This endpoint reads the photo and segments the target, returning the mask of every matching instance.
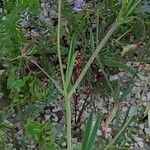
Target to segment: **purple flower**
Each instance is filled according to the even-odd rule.
[[[83,10],[83,9],[85,5],[85,1],[83,0],[74,0],[73,9],[74,12],[77,12]]]

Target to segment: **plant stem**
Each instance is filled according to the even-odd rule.
[[[72,142],[71,129],[71,100],[66,97],[68,96],[65,96],[66,104],[66,113],[67,127],[67,150],[71,150],[72,149],[71,140]]]
[[[61,75],[62,81],[64,88],[65,90],[65,81],[63,69],[61,56],[60,45],[60,35],[61,21],[61,0],[59,0],[58,7],[58,23],[57,38],[57,46],[58,56],[60,68]]]
[[[71,150],[72,149],[71,140],[72,140],[71,133],[71,96],[69,99],[67,93],[67,88],[65,82],[65,78],[63,69],[61,56],[60,45],[60,37],[61,21],[61,0],[59,0],[58,7],[58,27],[57,34],[58,32],[57,37],[57,44],[58,56],[60,68],[62,81],[64,93],[64,97],[66,101],[65,104],[66,102],[66,114],[67,130],[67,150]]]
[[[95,58],[96,58],[99,52],[103,47],[113,33],[118,26],[118,23],[114,23],[107,33],[106,35],[100,43],[99,45],[94,52],[86,64],[77,80],[76,81],[69,94],[68,93],[68,98],[71,98],[73,93],[74,93],[76,89],[80,83],[84,76],[86,72]]]

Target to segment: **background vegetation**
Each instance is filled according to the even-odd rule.
[[[146,64],[150,63],[149,37],[150,29],[150,14],[150,7],[148,2],[139,0],[126,0],[120,1],[112,0],[90,1],[86,2],[85,8],[78,12],[73,12],[71,3],[59,0],[55,2],[58,7],[57,12],[57,18],[53,20],[53,25],[47,25],[38,18],[41,10],[41,2],[33,0],[7,0],[1,4],[3,11],[0,15],[0,63],[1,67],[0,78],[0,98],[1,102],[0,121],[0,147],[4,149],[31,149],[27,146],[34,144],[37,149],[45,150],[62,149],[80,149],[84,150],[99,149],[129,149],[132,144],[132,138],[129,132],[136,132],[136,126],[130,126],[131,121],[134,124],[142,122],[142,114],[148,115],[150,106],[146,107],[141,106],[138,113],[129,115],[130,109],[129,107],[123,120],[120,122],[118,112],[126,97],[130,94],[137,76],[139,69],[127,65],[127,62],[137,62]],[[76,91],[82,89],[83,86],[88,86],[91,93],[99,94],[103,99],[108,98],[113,98],[114,104],[111,111],[105,120],[104,126],[102,124],[103,118],[98,111],[93,111],[84,105],[74,123],[73,114],[76,113],[76,105],[74,108],[75,95]],[[65,119],[64,134],[62,137],[54,132],[55,125],[49,118],[49,121],[38,121],[37,116],[43,111],[45,107],[56,101],[58,95],[62,95],[62,101],[66,104],[62,106]],[[121,69],[130,74],[130,81],[126,86],[121,86],[116,82],[110,81],[109,75],[114,72],[118,73]],[[97,136],[97,132],[103,127],[107,129],[114,119],[119,120],[113,125],[120,130],[114,132],[111,140],[107,140],[102,136]],[[72,147],[72,139],[75,128],[80,124],[87,124],[82,139]],[[22,27],[20,21],[21,16],[27,13],[31,25],[27,29]],[[18,142],[14,136],[18,131],[15,124],[19,119],[21,123],[21,137]],[[80,122],[83,112],[88,110],[90,113],[87,121]],[[38,36],[26,35],[27,31],[32,30],[33,27],[38,32]],[[15,114],[13,120],[11,114]],[[63,141],[66,144],[62,145]]]

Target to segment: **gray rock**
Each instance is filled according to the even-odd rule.
[[[56,18],[57,18],[57,12],[54,10],[50,10],[49,14],[51,19]]]
[[[147,95],[147,100],[150,101],[150,92],[148,92]]]
[[[150,136],[150,128],[145,128],[144,131],[146,135]]]
[[[46,113],[44,117],[46,121],[49,121],[50,119],[50,115],[47,114]]]
[[[39,37],[39,33],[32,29],[31,31],[31,35],[34,37]]]
[[[144,148],[144,143],[141,141],[137,142],[137,144],[138,144],[140,148]]]
[[[43,15],[44,17],[48,17],[48,13],[46,9],[43,10]]]

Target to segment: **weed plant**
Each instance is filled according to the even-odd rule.
[[[134,81],[137,77],[138,70],[126,65],[127,61],[136,61],[149,63],[149,38],[146,37],[149,35],[149,13],[148,6],[140,0],[125,0],[119,1],[113,0],[89,1],[84,9],[78,12],[73,12],[70,2],[66,2],[59,0],[56,3],[58,7],[58,21],[56,26],[50,26],[46,25],[42,22],[33,19],[38,16],[40,11],[40,4],[38,1],[24,0],[6,0],[2,6],[5,10],[1,16],[0,25],[0,62],[1,67],[0,78],[1,82],[0,89],[0,94],[2,105],[6,104],[6,107],[1,107],[0,118],[0,143],[1,149],[12,149],[12,145],[8,141],[8,132],[16,133],[13,125],[6,122],[5,121],[13,111],[20,119],[23,135],[19,145],[13,135],[12,138],[14,146],[23,149],[28,149],[27,145],[33,141],[36,146],[40,149],[47,150],[65,149],[60,143],[66,142],[66,150],[73,150],[72,141],[72,128],[73,130],[72,115],[73,111],[72,106],[73,98],[76,91],[82,85],[91,84],[96,92],[100,93],[103,98],[107,97],[112,97],[114,101],[114,106],[105,122],[106,129],[115,120],[119,120],[119,110],[122,103],[131,91]],[[116,124],[119,130],[113,136],[112,140],[108,141],[101,137],[97,136],[97,133],[100,128],[102,123],[100,115],[92,110],[87,121],[82,141],[76,145],[75,149],[87,150],[100,149],[106,150],[111,149],[129,149],[131,141],[128,134],[130,129],[129,123],[136,123],[138,119],[138,114],[133,114],[129,116],[129,108],[122,123]],[[51,131],[54,127],[53,122],[40,122],[36,121],[37,114],[43,110],[45,106],[51,103],[59,93],[62,97],[65,104],[64,111],[65,115],[66,133],[62,139]],[[131,75],[131,81],[128,89],[124,89],[117,84],[110,81],[109,74],[110,69],[118,71],[119,67]],[[30,20],[39,32],[39,38],[31,37],[28,39],[19,23],[20,17],[22,13],[28,13]],[[94,79],[92,69],[96,65],[95,74],[98,75],[97,69],[102,70],[101,80],[96,83],[91,83]],[[149,107],[146,107],[145,115],[149,113]],[[47,30],[47,35],[44,35],[43,30]],[[75,69],[80,71],[75,74]],[[145,13],[143,6],[147,8]],[[79,54],[81,54],[82,60],[80,59]],[[128,38],[133,36],[133,40]],[[59,69],[55,66],[59,65]],[[124,94],[120,95],[121,91]],[[36,104],[37,100],[40,103]],[[85,108],[83,107],[82,114]],[[95,120],[94,125],[92,120]],[[94,117],[96,113],[96,120]],[[64,64],[66,67],[64,70]]]

